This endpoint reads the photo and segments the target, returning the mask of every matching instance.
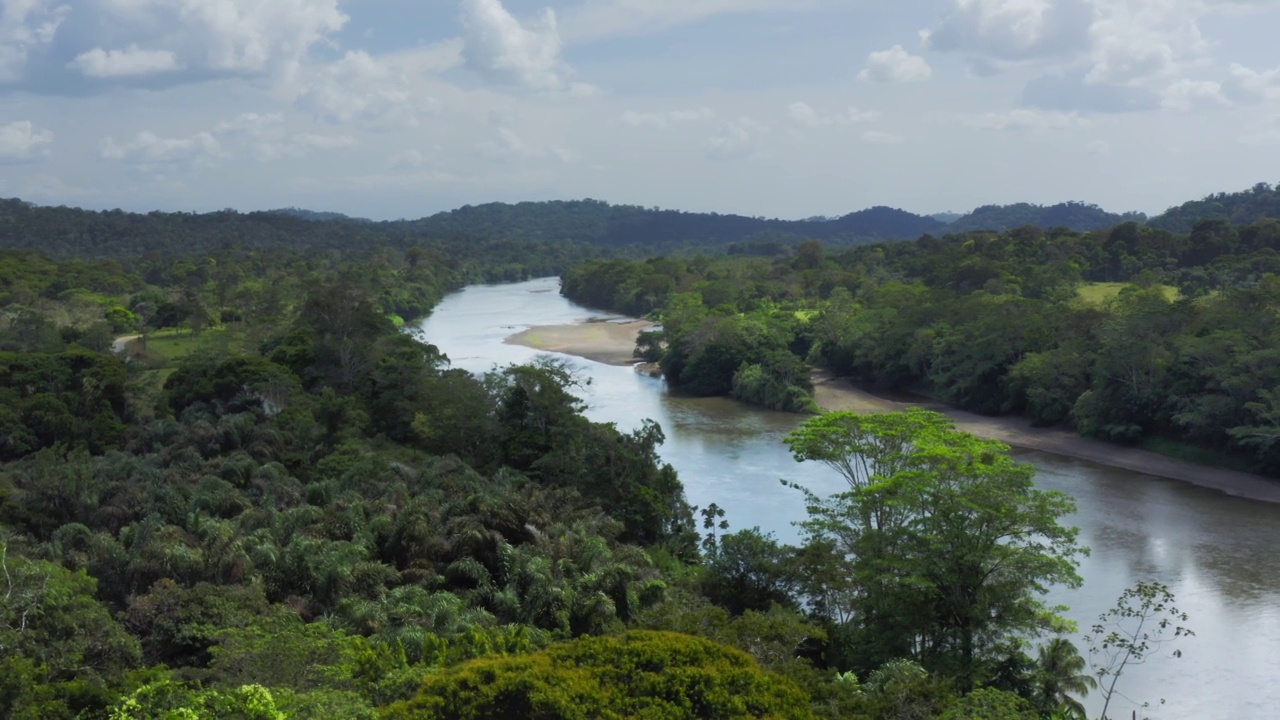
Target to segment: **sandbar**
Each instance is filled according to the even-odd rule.
[[[639,361],[632,356],[639,333],[655,324],[649,321],[641,320],[614,321],[610,320],[596,320],[578,324],[536,326],[506,338],[505,343],[519,345],[545,351],[573,355],[605,364],[625,366],[634,364]]]
[[[997,440],[1010,446],[1080,459],[1101,465],[1189,483],[1243,498],[1280,503],[1280,481],[1263,476],[1193,463],[1145,450],[1120,446],[1084,437],[1063,428],[1034,428],[1024,417],[987,417],[931,403],[905,403],[875,395],[828,371],[815,369],[813,375],[815,401],[823,410],[867,413],[896,411],[916,404],[942,412],[954,420],[958,428],[979,437]],[[535,327],[508,337],[505,342],[584,358],[611,365],[632,365],[637,362],[632,354],[638,334],[654,324],[643,319],[625,322],[595,321],[579,324]]]

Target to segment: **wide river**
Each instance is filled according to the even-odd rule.
[[[1151,656],[1145,665],[1129,668],[1116,688],[1128,697],[1112,699],[1111,718],[1127,718],[1142,701],[1152,703],[1145,716],[1158,720],[1261,720],[1280,716],[1280,505],[1240,499],[1181,483],[1037,452],[1014,450],[1015,457],[1037,467],[1037,485],[1073,495],[1079,511],[1068,520],[1081,528],[1080,541],[1093,551],[1079,566],[1085,584],[1079,590],[1055,589],[1048,599],[1066,606],[1083,634],[1126,588],[1140,581],[1161,581],[1172,589],[1196,636],[1177,641],[1183,657]],[[799,492],[781,486],[780,478],[798,481],[823,494],[842,490],[842,481],[820,465],[795,463],[781,439],[803,420],[799,416],[758,410],[729,400],[680,398],[668,394],[663,382],[625,368],[574,359],[590,385],[582,395],[589,405],[587,416],[630,430],[647,417],[659,422],[667,437],[661,456],[678,470],[690,502],[701,507],[713,502],[724,508],[733,530],[757,526],[790,543],[798,537],[793,523],[805,516]],[[602,315],[561,298],[555,278],[515,284],[470,287],[445,299],[421,326],[424,336],[449,356],[455,366],[477,372],[534,358],[536,351],[502,342],[506,337],[532,326],[571,323]],[[1101,708],[1097,691],[1085,702],[1094,715]]]

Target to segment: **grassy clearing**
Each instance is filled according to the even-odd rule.
[[[132,341],[127,345],[130,356],[144,363],[153,370],[174,369],[185,358],[197,352],[225,352],[231,354],[252,354],[252,348],[248,348],[244,331],[224,328],[213,328],[194,334],[185,330],[165,330],[148,333],[145,342],[140,338]]]
[[[1096,282],[1083,284],[1078,291],[1078,297],[1083,301],[1090,304],[1100,305],[1118,296],[1123,288],[1127,287],[1130,283],[1108,282]],[[1176,300],[1179,296],[1178,288],[1168,285],[1160,285],[1159,287],[1169,301]]]

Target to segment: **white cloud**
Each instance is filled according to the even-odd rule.
[[[881,115],[874,111],[862,111],[852,107],[843,113],[822,114],[806,103],[797,101],[788,106],[787,116],[795,124],[802,127],[810,128],[837,125],[850,125],[877,120]]]
[[[1174,80],[1186,66],[1196,64],[1207,50],[1198,22],[1198,16],[1204,11],[1200,4],[1179,0],[1125,0],[1121,2],[1103,2],[1095,0],[1097,17],[1090,30],[1092,48],[1089,57],[1092,67],[1085,77],[1086,82],[1125,85],[1139,85],[1150,81],[1167,82]]]
[[[900,144],[905,142],[905,138],[901,135],[879,131],[867,131],[862,136],[862,141],[873,144]]]
[[[171,72],[183,69],[173,52],[165,50],[143,50],[135,44],[123,50],[105,50],[98,48],[80,54],[68,67],[77,70],[85,76],[96,78],[106,78],[140,76]]]
[[[420,69],[448,65],[444,59],[434,59],[419,52],[389,57],[374,57],[363,51],[352,51],[316,72],[296,101],[298,108],[322,121],[337,124],[357,123],[365,128],[378,129],[418,126],[424,116],[436,112],[437,100],[422,90],[418,82]],[[455,57],[461,45],[454,44]]]
[[[1226,94],[1234,101],[1244,103],[1253,103],[1268,99],[1280,98],[1280,67],[1267,71],[1257,71],[1239,64],[1233,64],[1228,67],[1228,77],[1223,87]]]
[[[5,0],[0,6],[0,83],[11,83],[20,81],[24,74],[30,52],[48,47],[70,10],[69,6],[60,4],[52,0]]]
[[[921,82],[929,79],[932,75],[932,69],[923,57],[910,55],[901,45],[896,45],[887,50],[870,53],[865,68],[858,74],[857,79],[864,82],[901,83]]]
[[[341,29],[349,18],[338,9],[339,0],[130,0],[128,5],[146,5],[153,16],[169,21],[180,30],[172,42],[181,46],[189,44],[193,63],[213,70],[244,74],[257,74],[276,69],[292,71],[311,46]]]
[[[758,138],[768,131],[768,127],[748,117],[742,117],[737,120],[727,124],[708,140],[706,148],[706,156],[711,159],[720,160],[733,160],[746,158],[754,154]]]
[[[642,113],[628,110],[619,118],[623,124],[633,127],[650,127],[664,130],[674,124],[685,122],[692,122],[712,119],[715,114],[710,108],[700,108],[691,110],[677,110],[662,112],[652,112]]]
[[[953,0],[951,11],[936,28],[921,33],[926,47],[937,51],[966,53],[975,69],[981,73],[995,72],[1007,64],[1080,51],[1089,45],[1089,31],[1093,18],[1093,7],[1085,0]]]
[[[285,79],[296,73],[313,46],[332,37],[349,19],[339,8],[340,0],[55,0],[6,0],[0,19],[0,78],[15,83],[40,78],[29,87],[38,92],[59,92],[65,87],[57,81],[55,71],[70,71],[83,80],[120,81],[163,73],[170,84],[218,77],[276,75]],[[54,48],[50,43],[60,24],[66,26]],[[49,50],[39,55],[44,65],[34,65],[35,49]]]
[[[508,12],[499,0],[462,0],[462,20],[465,31],[463,57],[468,67],[493,82],[516,85],[539,91],[569,91],[583,93],[590,92],[589,86],[570,83],[571,69],[561,60],[561,43],[554,10],[546,8],[539,17],[523,23]]]
[[[757,12],[805,10],[822,4],[819,0],[588,0],[565,11],[563,24],[564,37],[574,42],[589,42],[622,36],[647,34],[704,20],[719,15]]]
[[[1222,86],[1219,82],[1184,79],[1167,86],[1162,95],[1162,107],[1185,112],[1204,107],[1220,107],[1229,103],[1223,93]]]
[[[316,151],[329,151],[348,148],[355,145],[355,138],[346,135],[336,136],[302,133],[274,142],[258,142],[253,146],[259,159],[264,161],[282,158],[302,158]]]
[[[1039,111],[1024,109],[1016,109],[1006,113],[991,113],[963,117],[961,122],[975,129],[997,131],[1017,131],[1051,129],[1062,129],[1081,126],[1088,126],[1091,122],[1075,113],[1068,113],[1049,111]]]
[[[166,165],[182,165],[203,166],[227,156],[219,142],[210,132],[201,132],[187,137],[173,138],[161,137],[150,131],[143,131],[138,133],[132,141],[119,143],[109,136],[103,139],[100,146],[100,154],[103,158],[143,166]]]
[[[37,128],[32,122],[24,120],[0,125],[0,159],[17,160],[29,159],[47,152],[47,146],[53,142],[54,134],[50,131]]]
[[[581,158],[578,154],[555,144],[543,147],[531,145],[509,128],[499,127],[492,138],[476,145],[475,150],[478,155],[486,159],[497,162],[511,162],[523,160],[536,160],[552,158],[564,163],[575,163]]]

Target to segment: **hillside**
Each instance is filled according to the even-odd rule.
[[[1224,220],[1237,225],[1247,225],[1263,218],[1280,218],[1280,187],[1273,187],[1267,183],[1259,183],[1247,190],[1231,193],[1219,193],[1207,196],[1201,200],[1190,201],[1149,219],[1148,225],[1173,232],[1183,233],[1190,232],[1197,221],[1204,220]]]
[[[1108,212],[1094,205],[1077,202],[1067,202],[1049,206],[1020,203],[1000,206],[994,205],[982,206],[950,223],[947,227],[948,232],[965,232],[979,230],[1003,231],[1024,226],[1034,226],[1044,228],[1064,227],[1076,231],[1088,231],[1108,228],[1129,221],[1142,222],[1146,217],[1140,213],[1119,214]]]

